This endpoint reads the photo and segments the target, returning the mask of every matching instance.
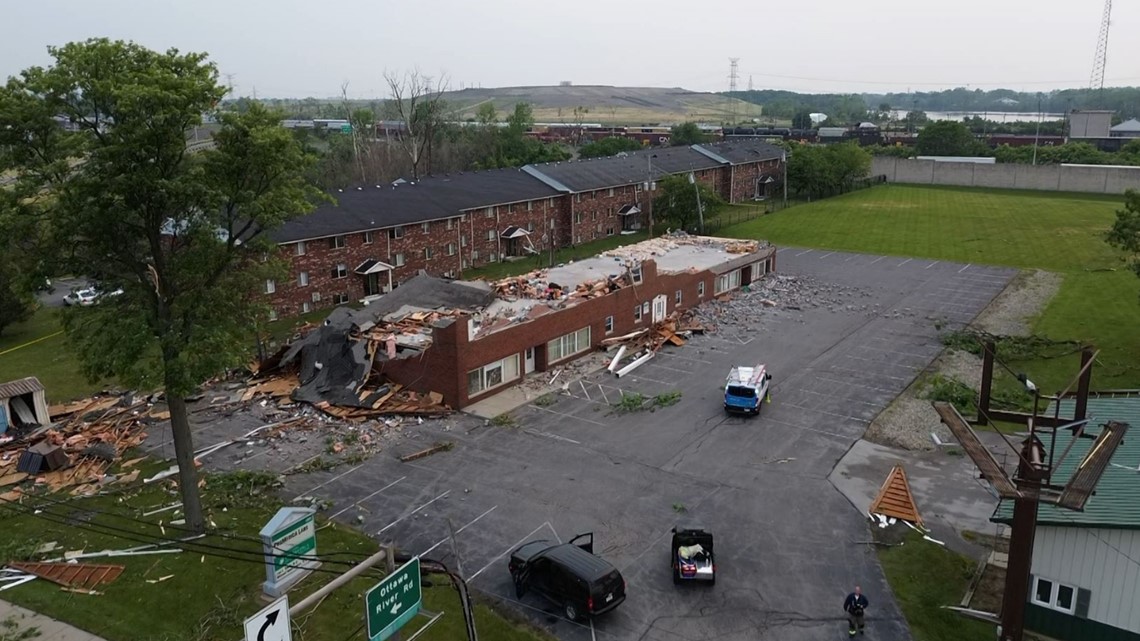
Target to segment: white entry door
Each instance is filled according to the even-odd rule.
[[[659,295],[653,299],[652,314],[652,322],[656,323],[661,321],[665,318],[667,310],[667,297],[664,295]]]
[[[535,351],[533,347],[526,349],[524,355],[524,374],[528,374],[534,371],[535,367]]]

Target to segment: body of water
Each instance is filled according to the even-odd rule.
[[[1063,120],[1067,116],[1063,113],[1019,112],[987,111],[925,111],[927,117],[932,120],[949,120],[962,121],[967,118],[977,116],[987,120],[1004,123],[1013,122],[1035,122],[1039,119],[1044,120]],[[904,119],[910,111],[906,110],[892,110],[891,114],[893,119],[900,120]]]

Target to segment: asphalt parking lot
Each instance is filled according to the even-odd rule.
[[[870,422],[939,352],[936,323],[947,329],[966,324],[1006,285],[1014,270],[924,260],[786,248],[779,253],[778,271],[861,288],[863,299],[845,310],[776,311],[755,327],[725,327],[713,335],[695,337],[685,347],[666,347],[657,357],[622,379],[601,371],[573,383],[550,403],[533,404],[514,411],[515,425],[494,425],[467,415],[423,424],[397,452],[380,454],[356,466],[287,477],[287,494],[317,496],[334,502],[327,513],[347,522],[362,516],[361,528],[406,550],[457,565],[477,592],[526,614],[562,639],[720,639],[800,641],[846,638],[841,602],[856,583],[870,598],[869,635],[898,641],[911,638],[870,546],[867,520],[826,480],[830,471]],[[553,606],[530,594],[517,602],[506,568],[506,553],[522,542],[537,538],[562,540],[590,530],[595,533],[595,550],[618,567],[628,581],[628,601],[591,625],[564,621]],[[715,587],[673,586],[668,568],[668,529],[679,523],[699,524],[715,533],[719,575]],[[766,363],[774,375],[772,399],[758,418],[725,417],[720,386],[732,364]],[[652,411],[618,414],[611,406],[629,391],[651,396],[673,389],[684,393],[679,404]],[[394,457],[442,439],[455,441],[455,449],[407,464]],[[284,470],[313,453],[300,451],[285,457],[248,458],[242,466]],[[449,537],[449,521],[456,534],[456,558]]]

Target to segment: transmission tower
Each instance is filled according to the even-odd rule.
[[[1096,51],[1090,81],[1090,89],[1098,90],[1102,90],[1104,86],[1104,81],[1112,5],[1112,0],[1105,0],[1103,14],[1099,32]]]
[[[738,68],[739,58],[729,58],[730,62],[729,87],[730,94],[737,92]],[[736,124],[736,98],[730,95],[730,115],[732,124]]]
[[[750,92],[754,90],[753,85],[753,78],[751,74],[749,77],[748,87],[748,91]]]

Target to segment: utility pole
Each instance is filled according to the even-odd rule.
[[[656,157],[656,154],[649,154],[647,157],[647,180],[645,184],[645,190],[647,201],[648,234],[650,238],[654,238],[653,196],[651,192],[655,191],[655,183],[653,179],[652,166],[652,158]]]
[[[1039,91],[1037,95],[1038,101],[1037,109],[1038,115],[1034,144],[1032,165],[1036,165],[1039,138],[1042,115],[1041,111],[1042,107],[1042,95]]]
[[[699,233],[703,235],[704,233],[704,229],[703,206],[700,197],[699,186],[692,168],[689,176],[689,180],[694,186],[694,190],[695,194],[699,219]]]
[[[787,153],[785,150],[782,154],[781,161],[783,173],[783,208],[787,208],[788,194],[788,188],[787,167],[788,163],[787,158]]]

